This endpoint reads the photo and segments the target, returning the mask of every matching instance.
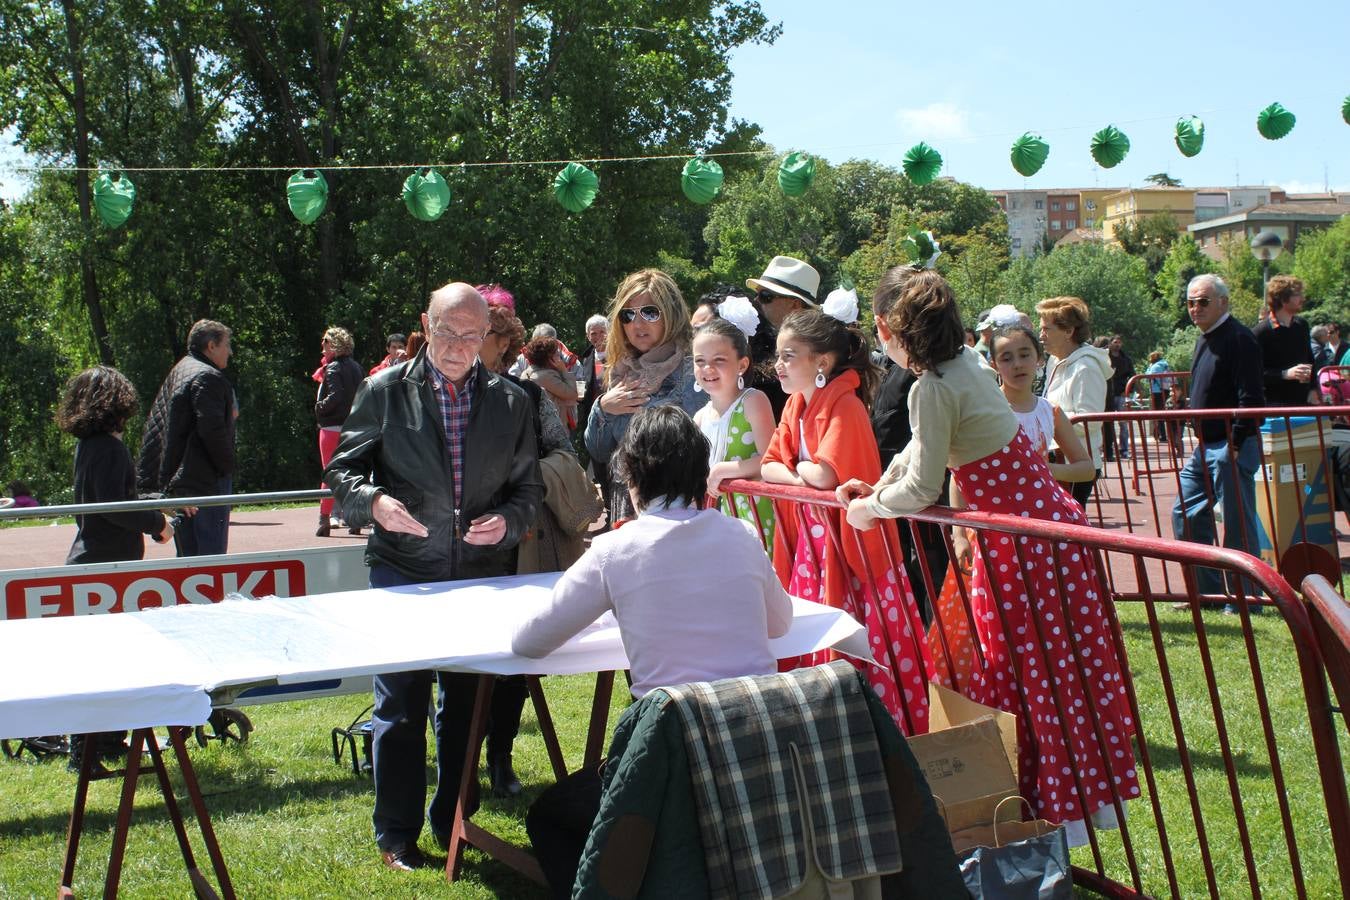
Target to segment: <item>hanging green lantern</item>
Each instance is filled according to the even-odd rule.
[[[303,224],[312,224],[323,212],[326,206],[328,188],[323,175],[317,170],[301,170],[294,173],[288,180],[286,187],[287,203],[294,216]]]
[[[451,197],[451,192],[448,185],[440,174],[428,168],[424,168],[408,176],[403,184],[401,195],[404,203],[409,212],[420,221],[429,222],[434,221],[441,217],[448,207]]]
[[[723,170],[717,162],[700,158],[691,158],[683,168],[681,178],[681,188],[687,198],[696,204],[707,204],[719,194],[723,184]]]
[[[914,184],[921,186],[932,182],[940,172],[942,164],[942,158],[939,153],[924,142],[920,142],[909,149],[902,160],[902,167],[905,173]]]
[[[1049,146],[1040,136],[1027,132],[1015,141],[1011,149],[1011,162],[1014,169],[1024,177],[1029,177],[1035,174],[1041,169],[1048,157]]]
[[[1091,153],[1095,161],[1104,168],[1112,168],[1124,160],[1130,148],[1130,143],[1128,137],[1113,125],[1109,125],[1095,133],[1091,142]]]
[[[132,213],[135,197],[135,189],[131,180],[121,173],[101,173],[95,181],[93,189],[93,199],[96,210],[100,218],[107,227],[116,228],[122,225]]]
[[[1181,153],[1188,158],[1196,156],[1202,150],[1204,139],[1204,124],[1198,117],[1191,116],[1178,119],[1175,128],[1175,143]]]
[[[793,197],[800,196],[810,188],[814,180],[815,172],[815,163],[813,158],[806,154],[794,151],[787,154],[780,164],[777,177],[779,187],[786,196]]]
[[[579,163],[570,162],[559,172],[553,182],[554,195],[558,202],[570,212],[579,213],[588,208],[593,202],[598,193],[598,178],[594,172]]]
[[[1348,124],[1350,124],[1350,96],[1347,96],[1343,102],[1342,111],[1343,120]]]
[[[1296,117],[1279,103],[1275,102],[1266,107],[1258,114],[1257,127],[1260,134],[1265,138],[1271,140],[1277,140],[1286,136],[1294,128]]]

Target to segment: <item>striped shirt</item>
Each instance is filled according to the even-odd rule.
[[[449,460],[456,516],[455,529],[459,530],[458,513],[462,497],[462,482],[464,474],[464,440],[468,425],[477,375],[478,362],[470,369],[463,390],[456,391],[451,381],[447,378],[433,365],[428,357],[426,366],[428,378],[438,403]]]

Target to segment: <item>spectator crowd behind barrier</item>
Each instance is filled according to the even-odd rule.
[[[1134,723],[1133,746],[1144,796],[1128,802],[1112,790],[1119,830],[1105,831],[1087,820],[1087,846],[1075,852],[1074,882],[1109,895],[1233,896],[1240,893],[1309,896],[1334,895],[1350,878],[1350,806],[1321,660],[1308,610],[1274,568],[1251,556],[1220,548],[1007,515],[953,511],[932,507],[899,523],[911,529],[922,523],[969,528],[982,549],[1002,535],[1014,536],[1023,572],[1045,553],[1057,561],[1085,552],[1096,557],[1102,595],[1110,599],[1111,641],[1126,664],[1125,630],[1142,635],[1132,646],[1152,649],[1128,660],[1123,676]],[[981,646],[974,641],[969,576],[958,571],[933,572],[923,566],[929,597],[947,597],[927,635],[938,676],[959,688],[985,664]],[[1202,567],[1222,570],[1236,587],[1237,619],[1219,620],[1203,618],[1196,576]],[[738,480],[722,484],[730,495],[767,496],[821,509],[839,506],[830,493]],[[1294,660],[1305,701],[1292,713],[1271,700],[1292,688],[1285,682],[1266,688],[1267,669]],[[1178,600],[1186,602],[1195,640],[1175,641],[1174,624],[1158,614],[1159,603]],[[1104,746],[1112,746],[1093,706],[1076,711],[1061,710],[1059,717],[1087,716]],[[1235,682],[1216,647],[1244,657],[1247,677]],[[1034,653],[1054,624],[1032,618],[1036,632],[1017,652]],[[1019,728],[1031,713],[1026,697],[1044,686],[1017,684]],[[1063,771],[1067,790],[1100,774],[1075,768],[1070,759]],[[1282,626],[1255,628],[1254,613],[1261,607],[1277,609]],[[1309,794],[1304,767],[1316,767],[1320,801]],[[1260,740],[1236,745],[1235,732],[1257,728]],[[1123,629],[1117,615],[1126,599],[1138,601]],[[1159,571],[1170,572],[1169,588],[1157,589]],[[831,529],[827,541],[840,541],[838,529]],[[1076,644],[1095,637],[1071,634]],[[1153,697],[1147,704],[1139,700],[1141,690]],[[1269,779],[1249,777],[1268,770]]]

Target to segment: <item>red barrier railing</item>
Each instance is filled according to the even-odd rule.
[[[1074,851],[1075,882],[1110,896],[1278,895],[1337,896],[1350,880],[1350,803],[1312,620],[1286,581],[1262,560],[1226,549],[1021,517],[932,507],[899,523],[913,530],[922,523],[971,529],[982,554],[993,539],[1008,535],[1017,549],[1016,564],[1027,575],[1048,556],[1060,572],[1075,554],[1091,557],[1097,574],[1093,587],[1102,598],[1134,728],[1132,745],[1143,796],[1131,803],[1110,785],[1119,830],[1103,831],[1086,820],[1087,846]],[[728,491],[789,501],[813,509],[836,542],[843,539],[832,518],[840,506],[829,493],[736,480],[722,485]],[[948,579],[954,584],[944,611],[970,634],[976,633],[969,577],[958,571],[933,571],[921,554],[916,575],[935,599]],[[1087,686],[1092,681],[1079,648],[1091,637],[1068,630],[1076,652],[1058,674]],[[927,635],[939,672],[955,658],[945,620]],[[1068,715],[1088,718],[1101,747],[1107,746],[1095,698],[1084,710],[1057,710],[1055,723],[1066,736]],[[1219,569],[1234,585],[1232,593],[1214,598],[1197,590],[1198,572]],[[1030,694],[1045,687],[1016,682],[1017,715],[1024,730],[1031,726]],[[1031,640],[1016,653],[1036,653],[1050,623],[1033,616]],[[995,578],[988,582],[995,610],[1018,600]],[[1040,597],[1041,607],[1075,621],[1061,581],[1058,604]],[[1209,600],[1230,600],[1236,615],[1222,618],[1201,611]],[[1175,570],[1175,586],[1158,591],[1153,573],[1164,566]],[[988,670],[984,649],[977,640],[970,656],[976,672]],[[1064,775],[1077,790],[1091,774],[1069,765]],[[1133,603],[1119,605],[1118,585],[1130,580]],[[1184,602],[1186,615],[1171,612],[1172,601]],[[1264,607],[1279,615],[1258,616]]]
[[[1258,441],[1253,483],[1254,510],[1239,506],[1238,522],[1249,516],[1250,535],[1236,527],[1227,545],[1266,559],[1294,584],[1313,571],[1333,578],[1339,571],[1336,523],[1338,469],[1350,467],[1350,428],[1341,420],[1350,415],[1350,406],[1310,406],[1227,410],[1181,410],[1087,414],[1070,417],[1076,425],[1100,420],[1130,428],[1135,448],[1148,447],[1151,452],[1135,453],[1132,459],[1106,463],[1094,497],[1087,504],[1088,517],[1098,526],[1158,537],[1192,540],[1192,516],[1183,515],[1177,528],[1174,500],[1183,493],[1183,471],[1196,453],[1201,422],[1261,419],[1274,427]],[[1169,444],[1149,432],[1157,426],[1181,426],[1181,456],[1174,464],[1156,465],[1156,450]],[[1212,508],[1216,499],[1212,468],[1201,467],[1204,492]],[[1223,473],[1234,483],[1244,478],[1237,460],[1228,459]],[[1174,574],[1165,568],[1161,575],[1169,585]],[[1311,419],[1311,423],[1297,424],[1296,419]],[[1226,520],[1223,533],[1233,525]]]
[[[1326,579],[1319,575],[1312,575],[1303,581],[1302,591],[1309,607],[1311,619],[1328,677],[1339,703],[1339,711],[1350,733],[1350,607]]]

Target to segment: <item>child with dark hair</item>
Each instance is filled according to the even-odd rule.
[[[849,528],[838,509],[779,502],[776,506],[775,568],[790,594],[843,609],[866,626],[877,663],[857,663],[903,733],[913,735],[928,731],[927,682],[931,668],[918,612],[904,568],[894,523],[863,533]],[[879,477],[882,468],[866,407],[877,385],[878,374],[870,359],[869,343],[855,325],[848,325],[815,308],[790,313],[779,330],[777,373],[790,399],[761,464],[761,477],[767,482],[831,491],[844,481]],[[784,661],[784,670],[829,662],[827,652]],[[840,537],[830,541],[828,528]]]
[[[41,505],[34,497],[32,490],[24,481],[15,479],[7,485],[8,494],[12,499],[12,506],[16,508],[32,508]]]
[[[1117,824],[1114,802],[1140,796],[1129,740],[1134,728],[1092,555],[1085,550],[1058,552],[1042,539],[1022,538],[991,531],[974,561],[970,595],[971,614],[984,661],[958,689],[973,700],[1019,715],[1019,788],[1039,818],[1068,825],[1071,843],[1086,843],[1085,813],[1099,828]],[[1027,437],[990,371],[965,343],[954,294],[942,276],[928,270],[892,288],[893,296],[875,297],[873,305],[891,309],[877,324],[890,354],[919,373],[909,398],[913,439],[875,483],[852,479],[838,486],[837,497],[848,505],[847,520],[856,528],[869,529],[937,502],[947,467],[970,508],[1087,526],[1082,508],[1057,484],[1043,456]],[[1069,765],[1093,777],[1069,778],[1060,769]],[[1021,636],[1043,632],[1045,642],[1025,644]],[[1102,733],[1111,737],[1109,748],[1097,739]],[[1071,594],[1061,599],[1060,586]]]
[[[639,698],[660,686],[776,672],[777,665],[768,640],[787,634],[792,618],[791,602],[777,578],[752,525],[703,507],[709,468],[707,441],[689,416],[675,405],[647,407],[633,416],[610,461],[617,467],[615,485],[626,484],[637,517],[615,531],[596,536],[587,552],[556,583],[549,606],[519,628],[512,641],[513,653],[532,658],[544,658],[607,611],[613,611],[631,667],[633,697]],[[545,791],[531,807],[525,825],[555,896],[569,896],[590,827],[600,806],[601,783],[597,772],[582,770]],[[709,572],[717,573],[716,589],[710,589]]]
[[[767,397],[776,424],[788,399],[774,372],[777,332],[766,316],[760,300],[742,287],[721,283],[700,297],[691,316],[691,324],[697,329],[715,319],[728,317],[723,312],[723,304],[731,299],[734,309],[741,310],[746,304],[754,311],[757,324],[755,330],[747,335],[748,353],[750,364],[745,375],[747,385],[760,391]]]
[[[78,438],[74,469],[74,502],[78,504],[137,500],[134,466],[121,437],[127,422],[137,409],[137,395],[131,383],[117,369],[99,366],[81,372],[68,382],[56,419],[60,429]],[[150,535],[160,544],[172,538],[173,527],[160,511],[145,511],[76,516],[77,532],[66,562],[73,564],[138,560],[144,557],[143,533]]]
[[[78,438],[74,466],[74,504],[137,500],[134,466],[121,437],[128,421],[137,410],[138,398],[130,381],[116,369],[99,366],[81,372],[68,381],[55,419],[60,429]],[[173,539],[173,525],[159,510],[145,510],[133,512],[76,515],[77,532],[65,564],[69,565],[137,560],[144,558],[144,534],[149,534],[159,544]],[[94,735],[95,750],[101,758],[114,758],[126,754],[125,732],[107,732]],[[83,735],[72,736],[70,768],[79,771],[85,742]]]

